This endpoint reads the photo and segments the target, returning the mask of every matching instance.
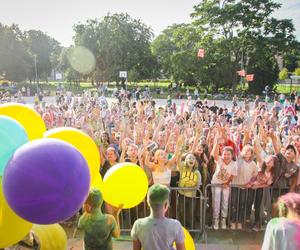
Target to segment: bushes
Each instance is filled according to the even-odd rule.
[[[284,80],[288,78],[288,72],[287,68],[283,68],[279,73],[279,78],[280,80]]]

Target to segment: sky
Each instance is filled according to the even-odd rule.
[[[190,15],[193,11],[193,6],[200,2],[200,0],[50,0],[0,0],[0,23],[10,25],[13,23],[18,24],[22,30],[37,29],[41,30],[57,40],[64,46],[69,46],[72,42],[72,38],[74,34],[72,26],[80,22],[83,23],[88,19],[99,18],[109,13],[116,13],[127,12],[134,18],[140,18],[146,25],[151,26],[156,36],[164,29],[171,24],[176,23],[191,22]],[[300,42],[300,0],[274,0],[283,4],[282,8],[273,15],[278,18],[286,18],[293,19],[294,26],[297,28],[296,33],[297,38]]]

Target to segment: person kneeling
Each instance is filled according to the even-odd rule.
[[[184,241],[184,235],[182,227],[179,221],[172,219],[166,218],[165,215],[168,209],[169,205],[169,195],[170,191],[166,186],[159,184],[155,184],[149,188],[147,199],[148,205],[150,206],[151,212],[150,216],[143,218],[137,220],[134,224],[131,232],[131,236],[133,239],[133,250],[141,250],[142,248],[145,250],[163,250],[161,249],[169,250],[173,249],[173,243],[175,242],[177,250],[185,250]]]

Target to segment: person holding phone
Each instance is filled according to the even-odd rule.
[[[183,137],[179,137],[176,146],[176,150],[174,154],[171,159],[168,160],[166,151],[161,149],[156,150],[154,157],[154,162],[150,161],[150,152],[146,151],[145,165],[149,167],[152,172],[152,173],[154,184],[159,183],[168,186],[170,186],[171,178],[171,170],[173,166],[177,161],[180,154],[180,145],[181,145],[183,141]]]

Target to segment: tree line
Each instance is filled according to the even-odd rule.
[[[52,70],[61,71],[67,80],[73,82],[84,80],[90,81],[96,85],[105,82],[120,82],[119,71],[128,70],[128,81],[133,82],[144,80],[150,80],[155,81],[161,78],[166,78],[179,83],[208,88],[218,91],[221,87],[235,91],[238,84],[247,84],[245,78],[238,75],[237,71],[241,70],[254,75],[253,81],[248,84],[248,90],[252,93],[260,93],[266,85],[272,86],[279,78],[283,80],[288,72],[300,73],[300,44],[295,37],[295,28],[291,20],[273,18],[273,12],[282,6],[272,0],[204,0],[195,6],[191,15],[192,23],[174,24],[168,27],[155,38],[151,28],[138,19],[134,19],[126,13],[116,14],[110,14],[98,19],[90,19],[83,23],[74,24],[73,46],[63,48],[58,41],[39,30],[22,31],[17,25],[8,26],[0,23],[0,75],[8,80],[16,82],[25,81],[47,80]],[[86,72],[79,72],[70,60],[79,46],[86,48],[92,53],[94,60],[93,68]],[[198,57],[197,53],[200,47],[204,50],[204,57]]]

